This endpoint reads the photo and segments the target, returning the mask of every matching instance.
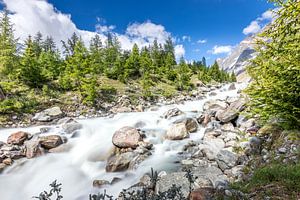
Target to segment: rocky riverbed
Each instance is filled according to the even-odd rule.
[[[228,189],[228,183],[243,179],[243,170],[251,157],[250,155],[261,147],[262,139],[251,136],[260,129],[255,123],[255,119],[248,118],[242,115],[248,98],[237,92],[245,86],[241,84],[235,84],[203,90],[193,97],[178,99],[173,102],[163,102],[159,105],[143,108],[142,112],[129,112],[117,113],[118,108],[115,115],[99,118],[89,119],[64,117],[64,113],[57,107],[49,109],[35,115],[33,120],[49,124],[28,128],[0,129],[0,169],[2,173],[0,177],[0,190],[1,198],[8,200],[13,199],[28,199],[42,191],[55,179],[62,183],[64,199],[87,199],[89,194],[105,190],[118,197],[119,192],[134,185],[141,187],[149,184],[149,177],[148,172],[152,168],[158,172],[158,179],[155,189],[157,193],[166,191],[174,184],[181,186],[185,197],[189,192],[189,186],[185,171],[189,169],[196,178],[192,186],[194,191],[192,195],[196,197],[211,195],[211,191],[221,191],[223,195],[232,196],[234,191]],[[287,149],[280,148],[281,153]]]

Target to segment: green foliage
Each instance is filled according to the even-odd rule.
[[[189,90],[191,86],[190,79],[191,81],[191,70],[185,62],[183,58],[181,58],[180,63],[176,70],[177,74],[176,78],[175,82],[176,81],[177,88],[180,90]]]
[[[18,40],[14,39],[13,28],[8,15],[8,12],[5,10],[2,14],[1,18],[0,19],[0,77],[4,75],[9,76],[13,73],[17,64],[18,59],[17,58],[17,41]]]
[[[252,64],[248,69],[248,71],[253,80],[251,84],[246,91],[251,98],[251,105],[253,114],[259,114],[262,121],[267,121],[272,118],[280,119],[287,128],[300,127],[300,41],[300,3],[296,0],[290,0],[288,1],[275,1],[280,7],[276,12],[277,17],[274,22],[269,25],[259,36],[257,40],[257,46],[258,56],[253,60]]]

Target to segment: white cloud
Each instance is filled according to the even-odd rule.
[[[199,44],[203,44],[207,42],[207,40],[203,39],[205,40],[198,40],[197,43]]]
[[[82,38],[87,45],[91,38],[97,33],[103,41],[106,40],[105,32],[113,32],[116,26],[110,25],[106,25],[106,20],[99,17],[96,18],[98,24],[95,25],[95,31],[80,30],[71,19],[71,15],[62,13],[56,9],[53,5],[44,0],[2,0],[6,7],[11,12],[10,17],[15,29],[15,33],[16,37],[23,41],[30,35],[34,35],[39,31],[44,35],[51,35],[54,39],[57,45],[61,46],[61,40],[68,40],[74,32],[82,37]],[[159,43],[164,43],[167,38],[171,37],[171,33],[167,32],[164,26],[152,23],[150,20],[143,23],[133,23],[128,26],[124,34],[114,33],[118,38],[123,49],[131,49],[134,43],[138,44],[141,47],[150,45],[156,38]],[[176,55],[184,55],[185,51],[183,45],[178,45],[176,48]]]
[[[265,11],[262,15],[250,23],[247,27],[243,29],[243,32],[245,35],[254,34],[258,33],[262,28],[265,24],[275,19],[276,17],[276,9],[272,10],[269,10]]]
[[[258,33],[261,29],[261,27],[258,23],[257,21],[252,21],[250,24],[250,25],[243,29],[243,33],[246,35]]]
[[[182,41],[185,42],[186,41],[191,42],[191,37],[186,35],[182,36]]]
[[[90,37],[95,35],[96,33],[88,31],[81,30],[80,31],[72,21],[70,15],[64,14],[54,8],[52,4],[50,4],[46,1],[42,0],[3,0],[3,2],[6,6],[8,10],[12,13],[10,16],[11,20],[14,25],[16,37],[21,38],[19,39],[24,40],[30,35],[35,35],[39,31],[44,35],[50,35],[54,38],[55,42],[59,45],[61,40],[65,40],[71,36],[74,32],[82,36],[82,37],[85,42],[89,41]]]
[[[184,56],[185,54],[185,49],[183,45],[176,45],[175,48],[175,53],[176,59],[178,59]]]
[[[230,54],[233,48],[233,46],[229,45],[221,46],[215,45],[212,50],[209,50],[208,53],[215,54],[215,55],[218,54]]]

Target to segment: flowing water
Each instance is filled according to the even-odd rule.
[[[105,189],[111,194],[116,195],[124,188],[127,188],[138,182],[139,178],[144,174],[150,171],[151,167],[158,171],[162,170],[171,171],[176,169],[175,161],[178,160],[178,152],[182,151],[183,146],[191,140],[202,140],[205,128],[199,128],[197,132],[190,135],[190,138],[179,141],[170,141],[164,139],[164,135],[171,123],[182,116],[176,117],[168,120],[161,117],[164,112],[172,108],[176,107],[185,112],[185,116],[189,116],[194,117],[199,115],[205,102],[211,99],[224,99],[237,96],[237,91],[245,86],[239,83],[236,90],[228,91],[228,85],[220,89],[216,90],[217,96],[207,96],[204,100],[191,101],[187,101],[182,104],[161,106],[157,111],[148,111],[140,113],[121,113],[116,115],[112,118],[101,118],[78,120],[84,126],[77,138],[69,138],[68,142],[72,145],[71,150],[65,153],[48,154],[44,156],[32,159],[18,165],[10,168],[0,175],[0,200],[28,200],[45,190],[49,189],[49,184],[55,180],[62,184],[62,194],[65,200],[88,199],[88,194],[100,192],[99,190],[92,187],[93,180],[98,179],[111,181],[114,177],[118,177],[123,180]],[[113,146],[111,140],[115,131],[124,126],[132,126],[139,122],[143,122],[146,124],[142,129],[146,134],[146,140],[155,145],[151,156],[139,165],[137,169],[120,173],[105,173],[106,159]],[[41,127],[32,127],[24,129],[4,129],[0,130],[0,141],[6,141],[7,137],[12,133],[21,130],[34,134],[39,132]],[[61,131],[61,127],[54,125],[48,134],[57,134],[64,135]]]

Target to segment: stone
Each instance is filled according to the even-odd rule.
[[[113,107],[111,110],[111,112],[116,113],[125,113],[132,112],[132,108],[125,106],[123,107]]]
[[[76,122],[70,122],[72,123],[67,123],[62,125],[63,132],[67,134],[74,134],[74,132],[76,132],[83,128],[82,124],[80,124]]]
[[[245,108],[245,103],[247,102],[243,99],[240,99],[230,104],[229,107],[222,111],[217,112],[216,116],[218,120],[219,120],[224,123],[230,122],[232,120],[238,117],[239,113]]]
[[[146,123],[142,121],[139,121],[135,123],[134,126],[136,128],[142,128],[146,126]]]
[[[235,131],[235,129],[232,123],[228,122],[229,123],[226,123],[221,126],[221,130],[224,131],[228,132],[231,131]]]
[[[190,195],[190,200],[206,200],[213,199],[215,192],[216,191],[212,188],[208,187],[206,188],[199,188],[195,190],[192,191]]]
[[[174,124],[167,130],[166,137],[167,139],[172,140],[181,140],[188,137],[189,135],[188,131],[185,124],[183,123],[176,123],[178,124]]]
[[[40,142],[39,140],[35,140],[33,139],[25,142],[26,153],[26,157],[29,159],[42,155],[44,152],[42,148],[41,147]]]
[[[14,133],[9,136],[7,140],[8,145],[9,144],[21,145],[25,142],[24,141],[28,139],[29,135],[28,133],[21,131]]]
[[[0,163],[0,173],[2,173],[7,166],[6,164],[2,163]]]
[[[128,169],[131,161],[135,158],[136,154],[132,152],[128,152],[124,153],[121,154],[117,155],[116,155],[108,159],[106,167],[106,172],[119,172],[124,171]]]
[[[216,112],[220,110],[226,109],[228,105],[227,104],[226,102],[219,100],[212,100],[205,102],[203,108],[204,111],[214,111]]]
[[[53,107],[51,108],[50,108],[36,114],[33,118],[34,121],[45,122],[49,122],[55,119],[61,118],[64,114],[59,107]]]
[[[231,90],[236,90],[235,84],[233,83],[231,83],[228,88],[229,92]]]
[[[4,163],[6,165],[10,165],[14,162],[13,161],[11,158],[7,158],[3,160],[2,163]]]
[[[286,154],[287,150],[285,147],[281,147],[283,148],[279,148],[278,151],[280,154]]]
[[[178,187],[179,185],[183,194],[184,198],[188,197],[189,193],[189,182],[185,175],[186,175],[186,172],[173,172],[175,173],[170,173],[165,176],[160,177],[156,184],[155,191],[156,193],[168,191],[174,184]]]
[[[123,148],[134,148],[138,147],[140,141],[142,141],[142,137],[138,130],[137,129],[133,127],[125,126],[114,133],[112,140],[112,142],[116,147]]]
[[[100,188],[101,188],[106,185],[110,185],[110,182],[106,180],[94,180],[93,183],[93,187]]]
[[[192,118],[183,118],[185,119],[180,119],[175,121],[174,124],[183,123],[184,123],[188,132],[191,133],[196,132],[198,128],[198,124],[196,120]]]
[[[51,149],[50,148],[48,152],[51,153],[62,153],[67,152],[71,150],[72,146],[70,143],[65,143],[57,147]]]
[[[217,162],[221,170],[222,168],[223,172],[225,169],[229,169],[235,166],[237,162],[238,158],[238,156],[234,153],[227,150],[221,150],[217,155]]]
[[[50,136],[45,136],[39,137],[39,141],[41,146],[46,149],[51,149],[57,147],[62,144],[63,144],[63,142],[62,138],[58,135],[48,135]]]
[[[162,117],[166,119],[169,119],[173,117],[178,116],[183,114],[183,112],[177,108],[172,108],[174,109],[171,109],[165,112]]]

